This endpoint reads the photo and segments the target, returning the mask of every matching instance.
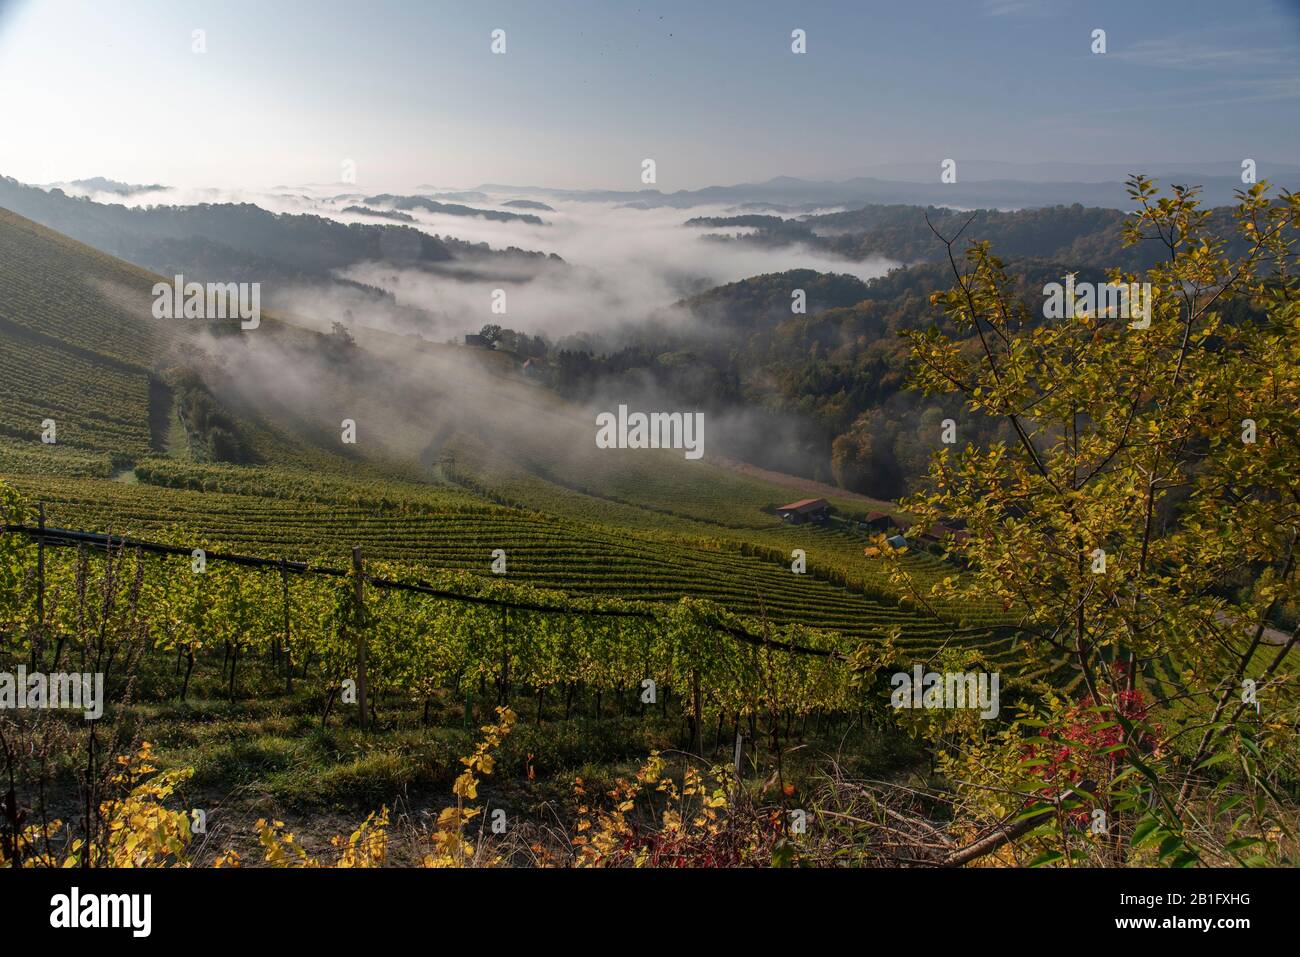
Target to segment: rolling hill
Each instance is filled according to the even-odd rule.
[[[237,551],[277,557],[338,559],[357,543],[370,555],[420,571],[459,569],[487,575],[490,550],[504,547],[519,580],[574,594],[672,602],[686,595],[712,599],[739,613],[822,627],[868,638],[898,629],[915,652],[953,640],[1007,650],[995,612],[967,607],[948,622],[902,608],[881,572],[862,553],[865,536],[843,520],[826,527],[783,525],[770,510],[792,496],[789,488],[670,453],[597,450],[589,418],[484,353],[378,333],[363,335],[342,357],[321,361],[336,346],[326,337],[267,314],[258,330],[241,334],[237,326],[152,319],[149,291],[157,277],[8,212],[0,212],[0,362],[6,370],[0,475],[46,507],[50,525],[182,541],[192,535]],[[206,461],[176,437],[177,367],[198,378],[253,453],[251,465]],[[316,359],[309,402],[284,369]],[[920,553],[908,559],[923,576],[952,571],[938,558]],[[356,447],[339,443],[338,422],[354,418],[364,439]],[[794,547],[807,550],[809,575],[792,575],[788,557]],[[59,423],[57,445],[40,443],[40,422],[50,416]],[[864,510],[861,500],[831,498],[841,516]]]

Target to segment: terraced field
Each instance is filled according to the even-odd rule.
[[[0,286],[6,293],[0,300],[0,320],[94,360],[110,362],[143,371],[166,346],[178,326],[164,326],[151,318],[151,287],[159,277],[40,226],[9,211],[0,208]]]
[[[40,436],[43,420],[54,420],[57,443],[88,450],[106,452],[129,458],[148,454],[151,448],[148,421],[149,379],[146,372],[95,361],[32,336],[22,350],[0,349],[0,429],[12,437],[32,439]],[[94,402],[87,401],[85,383],[92,380],[98,383]]]
[[[58,444],[126,457],[147,454],[150,447],[148,409],[150,364],[162,346],[159,334],[139,317],[148,317],[148,274],[100,254],[69,256],[69,246],[77,245],[6,211],[0,211],[0,308],[0,434],[24,440],[39,440],[42,420],[54,419]]]
[[[184,541],[187,533],[234,551],[292,559],[329,558],[343,564],[353,545],[360,545],[368,557],[400,563],[413,569],[451,569],[488,575],[492,549],[506,549],[510,579],[565,592],[669,603],[685,596],[714,599],[740,614],[757,617],[764,613],[777,622],[801,622],[860,636],[882,636],[897,625],[906,638],[945,638],[955,631],[943,623],[902,610],[897,605],[848,591],[720,544],[688,546],[580,525],[508,508],[468,504],[454,493],[441,511],[424,513],[403,510],[293,502],[254,496],[127,485],[84,478],[16,477],[10,481],[23,492],[46,503],[47,522],[53,526]]]
[[[0,474],[9,475],[23,474],[42,475],[108,477],[113,473],[113,463],[110,454],[92,452],[63,445],[42,445],[31,434],[16,442],[0,437]]]
[[[235,323],[154,319],[152,287],[161,277],[76,242],[0,208],[0,410],[0,466],[9,471],[99,473],[99,465],[73,464],[70,451],[108,455],[115,466],[127,466],[164,449],[175,418],[170,407],[151,407],[169,400],[156,381],[166,367],[191,361],[209,347],[196,336],[238,329]],[[361,471],[347,457],[317,448],[312,441],[260,420],[257,410],[241,408],[242,429],[258,460],[286,464],[310,471]],[[259,331],[270,341],[311,349],[319,335],[291,327],[266,313]],[[55,420],[57,452],[33,454],[45,419]]]
[[[656,538],[707,540],[733,548],[749,542],[788,553],[797,547],[805,551],[810,568],[826,568],[863,585],[863,589],[876,593],[895,592],[881,564],[863,557],[869,537],[845,524],[790,526],[763,510],[763,505],[776,503],[786,491],[767,484],[738,478],[723,512],[728,522],[703,522],[631,501],[619,501],[600,494],[599,486],[607,470],[615,470],[620,483],[635,481],[614,464],[598,463],[588,471],[586,492],[560,485],[534,473],[501,448],[489,449],[471,435],[458,435],[448,443],[441,468],[442,476],[501,503],[536,509],[575,521],[625,529]],[[952,565],[926,553],[917,553],[908,558],[908,566],[920,585],[927,587],[937,578],[955,573]],[[948,609],[954,618],[992,627],[1007,624],[1000,610],[991,602]],[[692,502],[696,485],[706,485],[720,470],[712,469],[706,474],[675,471],[675,499]],[[861,506],[852,500],[841,500],[840,508],[847,511]],[[661,484],[666,480],[660,475],[648,479]]]

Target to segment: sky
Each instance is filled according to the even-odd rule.
[[[658,188],[668,191],[792,176],[837,178],[879,163],[937,168],[943,158],[1036,162],[1268,161],[1296,162],[1300,148],[1300,0],[1266,0],[1245,6],[1219,1],[934,0],[830,2],[662,2],[310,0],[0,0],[0,174],[39,184],[99,175],[134,183],[242,188],[339,182],[350,160],[358,189],[465,188],[488,182],[568,188],[641,189],[642,160],[655,159]],[[805,30],[807,53],[791,52],[791,31]],[[1093,30],[1106,30],[1106,53],[1092,53]],[[492,53],[492,31],[505,31],[505,53]],[[204,30],[205,52],[195,52],[195,30]]]

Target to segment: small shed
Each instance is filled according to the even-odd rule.
[[[867,530],[880,533],[888,533],[902,527],[893,516],[887,513],[877,511],[867,512],[863,525]]]
[[[784,520],[793,524],[803,524],[807,522],[823,522],[829,518],[830,507],[828,502],[821,498],[799,500],[776,508],[777,514]]]
[[[466,334],[464,338],[466,346],[485,348],[489,348],[489,342],[485,337],[479,334]]]
[[[942,544],[946,542],[961,545],[969,538],[969,532],[963,529],[956,528],[945,522],[936,522],[914,536],[917,540],[926,544]]]

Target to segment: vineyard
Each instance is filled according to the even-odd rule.
[[[538,390],[495,375],[458,376],[452,387],[424,396],[423,386],[395,380],[383,407],[356,382],[336,380],[314,415],[306,420],[269,396],[223,395],[258,464],[195,463],[167,434],[176,417],[164,390],[150,389],[151,364],[174,362],[167,344],[187,329],[148,321],[147,275],[7,213],[0,221],[0,244],[13,249],[4,279],[16,290],[0,307],[0,321],[24,332],[7,340],[0,362],[12,364],[21,401],[2,404],[0,472],[47,506],[52,525],[156,538],[165,529],[273,557],[345,556],[353,544],[375,559],[484,574],[489,551],[502,547],[510,556],[509,579],[551,589],[632,600],[671,601],[687,595],[716,601],[737,614],[757,615],[760,592],[772,620],[877,637],[900,625],[907,634],[939,640],[954,630],[972,637],[1010,624],[998,608],[975,601],[929,613],[899,608],[899,595],[878,563],[864,558],[865,536],[838,523],[822,528],[786,527],[770,512],[790,491],[664,452],[649,469],[633,457],[597,455],[585,424]],[[383,448],[355,451],[340,445],[332,423],[351,415],[367,426],[371,407],[386,417]],[[385,340],[377,347],[399,355],[419,384],[448,373],[440,351]],[[268,319],[253,342],[319,349],[313,334]],[[26,331],[37,330],[71,361],[93,366],[56,377],[58,365],[29,343]],[[908,558],[918,582],[927,585],[953,572],[949,564],[923,553]],[[430,423],[391,420],[393,404],[426,407],[444,436],[429,448]],[[115,310],[106,322],[91,318],[81,300],[104,290],[101,305]],[[58,444],[40,443],[40,423],[47,417],[57,422]],[[792,550],[806,552],[809,574],[789,573]],[[434,410],[454,391],[458,396],[454,422]],[[843,515],[865,506],[849,499],[832,499]],[[499,436],[492,449],[482,443],[485,434]]]
[[[582,525],[506,507],[478,505],[460,494],[379,506],[364,500],[351,505],[290,501],[270,497],[160,488],[76,479],[19,479],[13,484],[46,501],[50,525],[203,544],[272,557],[342,561],[356,545],[371,559],[394,563],[422,575],[448,570],[491,579],[492,550],[506,552],[505,582],[572,594],[641,602],[674,602],[685,596],[711,601],[743,617],[765,616],[777,625],[801,624],[859,639],[881,639],[896,632],[898,641],[916,655],[926,655],[946,644],[979,646],[995,661],[1010,655],[1009,638],[998,637],[995,625],[942,620],[901,606],[898,598],[882,589],[847,588],[811,574],[793,575],[784,553],[772,548],[747,547],[727,540],[693,542],[631,535],[615,529]],[[920,553],[908,560],[923,579],[943,566],[938,560]]]
[[[1024,939],[1078,943],[1091,928],[1237,931],[1285,923],[1285,871],[1300,862],[1300,148],[1295,57],[1300,3],[1266,3],[1244,16],[1210,1],[1083,17],[1058,0],[982,0],[933,6],[831,2],[793,18],[777,4],[529,4],[483,6],[400,0],[306,17],[282,4],[0,3],[0,894],[7,941],[78,939],[192,947],[198,931],[245,946],[257,940],[372,948],[388,926],[430,925],[481,946],[500,911],[509,930],[554,920],[557,884],[579,880],[577,925],[586,941],[659,940],[679,902],[628,891],[668,875],[616,874],[594,885],[580,869],[698,871],[675,879],[809,888],[810,870],[853,870],[854,917],[956,900]],[[823,917],[840,903],[819,890],[791,897],[772,920],[806,924],[788,901],[810,901]],[[299,874],[302,869],[386,869],[384,875]]]
[[[0,211],[0,280],[7,292],[0,313],[0,332],[5,338],[5,348],[0,351],[0,434],[31,443],[40,441],[43,420],[54,419],[58,440],[68,446],[128,459],[149,453],[149,361],[159,348],[159,335],[134,318],[121,299],[133,288],[144,304],[144,274],[99,254],[84,257],[84,270],[74,270],[66,251],[68,242],[5,211]],[[84,387],[91,380],[97,384],[92,391]]]
[[[448,446],[441,468],[442,477],[498,502],[535,509],[579,523],[622,529],[638,536],[688,542],[705,541],[775,558],[797,548],[805,550],[813,574],[823,574],[832,584],[895,601],[898,593],[879,563],[863,560],[867,536],[846,521],[801,526],[784,525],[765,512],[782,501],[782,490],[763,483],[727,475],[725,506],[712,511],[702,507],[697,517],[647,504],[635,495],[640,473],[618,462],[589,462],[582,491],[545,478],[502,450],[489,451],[470,436],[457,436]],[[680,472],[681,463],[671,461],[651,482],[671,501],[696,502],[696,487],[708,485],[717,478]],[[967,625],[993,627],[1011,624],[991,602],[972,600],[950,607],[938,599],[934,608]],[[907,558],[912,575],[927,587],[955,570],[952,565],[924,552],[915,552]],[[606,478],[624,488],[625,499],[619,501],[594,483]],[[845,515],[864,508],[858,501],[831,499]],[[676,475],[677,485],[664,489],[665,475]],[[528,447],[521,441],[515,449]]]
[[[855,742],[848,766],[905,767],[921,759],[906,738],[886,730],[887,674],[914,666],[1000,669],[1008,701],[1078,680],[1062,662],[1027,656],[1003,610],[983,601],[945,602],[931,588],[961,571],[945,558],[914,549],[897,559],[913,586],[902,590],[849,517],[892,504],[832,494],[837,520],[823,526],[789,527],[773,514],[791,489],[665,452],[646,460],[593,448],[586,418],[494,361],[467,373],[447,348],[368,333],[365,354],[318,370],[324,380],[312,402],[275,389],[275,368],[260,386],[236,388],[228,369],[272,354],[276,368],[331,348],[319,334],[266,317],[255,337],[218,339],[148,319],[149,275],[5,213],[0,220],[0,278],[13,293],[1,302],[0,477],[17,492],[0,535],[0,631],[10,663],[103,672],[113,733],[154,742],[153,761],[196,776],[186,798],[228,805],[237,818],[259,803],[235,796],[253,788],[288,815],[316,808],[372,809],[400,794],[446,787],[474,725],[507,705],[529,719],[501,758],[552,797],[575,768],[599,779],[659,748],[720,758],[740,739],[755,774],[775,759],[792,776],[812,772],[812,742]],[[178,366],[202,377],[205,402],[232,422],[249,461],[212,462],[179,411]],[[341,445],[338,422],[359,421],[361,444]],[[41,442],[41,422],[56,420],[57,442]],[[67,788],[77,772],[66,766],[56,776]]]
[[[606,716],[625,749],[644,739],[617,719],[640,715],[647,733],[661,734],[683,722],[681,745],[702,753],[708,727],[716,743],[724,724],[762,738],[760,722],[822,720],[879,705],[878,674],[892,646],[770,617],[737,615],[708,599],[644,600],[581,596],[505,576],[456,571],[416,572],[411,565],[353,554],[353,562],[293,561],[233,553],[217,541],[143,542],[41,526],[31,505],[10,498],[0,539],[5,580],[0,581],[0,632],[15,659],[57,670],[99,664],[116,721],[150,721],[164,760],[174,761],[208,734],[206,721],[190,728],[193,718],[244,705],[214,726],[239,738],[250,714],[266,715],[254,725],[259,748],[267,747],[267,729],[304,709],[322,724],[388,729],[376,743],[392,737],[394,727],[421,727],[433,715],[457,728],[498,705],[527,706],[538,726],[559,728],[549,745],[532,736],[529,748],[551,755],[559,742],[585,740],[571,738],[570,719]],[[318,785],[333,795],[340,775],[361,775],[366,782],[346,790],[348,803],[382,791],[369,777],[396,773],[371,759],[334,759]],[[229,787],[232,761],[249,761],[247,750],[230,751],[230,741],[216,740],[196,756],[203,779]],[[310,801],[286,769],[261,781],[292,802]],[[422,781],[433,772],[416,753],[404,758],[403,780]],[[202,564],[195,566],[194,547],[205,549]],[[162,706],[173,718],[148,718]]]
[[[709,711],[750,713],[779,701],[797,713],[815,708],[836,709],[849,705],[851,671],[846,665],[853,646],[834,635],[798,626],[772,628],[766,635],[709,603],[686,600],[667,608],[610,601],[578,603],[559,593],[525,586],[487,588],[456,574],[417,584],[383,576],[394,569],[382,564],[365,571],[282,563],[212,551],[204,558],[212,564],[199,573],[181,563],[155,565],[144,556],[164,552],[166,545],[128,542],[115,546],[110,538],[9,528],[45,544],[43,603],[52,611],[43,627],[58,635],[73,630],[72,584],[87,556],[73,551],[51,554],[54,546],[87,546],[104,551],[102,575],[131,583],[146,597],[134,610],[135,619],[150,622],[142,634],[150,653],[174,653],[192,660],[219,642],[230,649],[230,693],[236,694],[239,656],[263,659],[274,648],[291,676],[293,660],[317,663],[303,673],[321,682],[327,693],[360,672],[374,693],[424,697],[440,689],[464,693],[490,682],[504,700],[515,687],[526,686],[542,694],[551,686],[577,684],[605,692],[624,691],[648,678],[664,689],[705,688]],[[20,602],[11,625],[32,612]]]
[[[916,664],[1005,668],[1007,702],[1040,690],[1008,636],[924,628],[921,618],[880,604],[869,610],[879,631],[840,631],[799,624],[800,608],[785,610],[758,597],[755,615],[738,614],[711,599],[657,594],[641,598],[586,597],[502,575],[445,570],[420,575],[410,563],[364,559],[359,546],[343,564],[233,553],[221,542],[173,538],[171,543],[70,531],[46,524],[47,513],[0,488],[0,631],[13,658],[50,671],[94,669],[104,675],[113,727],[138,729],[162,747],[141,754],[210,787],[253,786],[292,806],[355,806],[389,800],[393,790],[444,783],[469,726],[509,707],[531,715],[531,727],[501,759],[532,778],[539,767],[552,776],[583,757],[607,761],[668,745],[704,759],[736,740],[735,775],[740,778],[742,746],[757,769],[772,760],[799,781],[799,750],[825,730],[843,740],[882,735],[888,672]],[[501,522],[519,539],[530,528],[508,509],[495,509]],[[861,759],[890,762],[913,760],[875,745]],[[464,730],[455,738],[428,738],[431,723]],[[473,521],[473,511],[463,505],[447,513]],[[359,728],[343,752],[339,731]],[[295,766],[319,766],[308,784]],[[172,857],[183,843],[169,848],[140,852]],[[706,563],[689,570],[707,584]],[[749,839],[767,845],[761,829]]]
[[[659,711],[694,721],[755,719],[759,713],[851,713],[880,698],[876,668],[952,658],[1035,678],[1058,667],[1020,656],[1003,615],[978,603],[930,609],[901,593],[878,562],[864,557],[865,536],[842,523],[822,528],[789,528],[771,514],[788,490],[664,454],[652,470],[620,456],[555,455],[557,444],[582,450],[587,428],[554,400],[496,375],[458,378],[460,420],[430,449],[418,422],[390,423],[383,448],[364,456],[339,446],[328,425],[347,414],[365,421],[383,411],[350,380],[336,380],[324,407],[306,420],[272,396],[223,395],[258,465],[196,461],[175,439],[174,413],[149,364],[131,365],[101,333],[86,334],[84,313],[71,293],[64,299],[33,299],[3,321],[41,329],[66,359],[45,355],[24,331],[4,360],[22,368],[19,391],[47,402],[67,391],[68,401],[52,409],[13,405],[14,427],[0,441],[0,473],[33,504],[43,505],[47,526],[150,542],[180,550],[169,558],[120,546],[88,553],[45,539],[42,590],[33,586],[35,544],[28,537],[19,548],[24,598],[9,624],[17,633],[44,635],[71,630],[69,596],[98,576],[137,576],[145,684],[154,700],[195,696],[275,701],[291,685],[328,713],[346,676],[357,676],[357,635],[364,630],[371,701],[415,703],[528,694],[541,715],[551,694],[567,715],[576,699],[639,701],[641,681],[655,681]],[[16,248],[41,240],[41,267],[69,285],[95,274],[76,245],[13,219],[0,228]],[[114,321],[134,332],[139,363],[174,361],[161,333],[150,334],[143,303],[120,290],[142,287],[140,273],[124,267],[104,280],[127,305]],[[365,615],[357,619],[353,573],[329,576],[278,563],[348,570],[354,547],[365,561]],[[903,561],[922,588],[955,571],[945,560],[917,551]],[[444,372],[439,351],[380,342],[417,372]],[[203,574],[194,574],[184,556],[194,548],[258,559],[231,565],[215,557]],[[391,395],[419,409],[429,401],[421,388],[395,381]],[[261,331],[285,346],[311,335],[269,321]],[[59,443],[43,445],[31,425],[48,415],[59,421]],[[428,587],[441,594],[376,586],[376,579]],[[33,633],[38,590],[46,596],[44,623]],[[477,410],[505,405],[519,411],[484,419]],[[807,555],[807,573],[791,572],[793,550]],[[496,549],[505,553],[502,575],[491,568]],[[55,376],[61,361],[90,363]],[[864,506],[836,498],[842,513]],[[427,469],[403,464],[418,452]],[[500,437],[491,449],[480,438],[490,432]],[[793,644],[819,654],[779,650]]]
[[[521,718],[500,758],[511,771],[510,813],[543,815],[576,775],[616,794],[629,764],[666,750],[680,763],[725,761],[760,800],[770,787],[813,790],[829,765],[850,773],[947,774],[933,763],[951,736],[985,734],[976,711],[904,715],[891,709],[890,678],[914,669],[999,676],[1003,714],[1023,714],[1083,695],[1083,676],[1067,647],[1026,640],[1004,596],[969,586],[967,567],[938,549],[891,551],[854,519],[870,509],[899,513],[894,504],[828,492],[831,520],[799,526],[781,522],[775,507],[797,495],[787,486],[658,450],[643,457],[595,449],[586,416],[499,368],[452,370],[447,349],[366,337],[369,350],[323,363],[310,403],[276,387],[275,368],[340,344],[273,320],[222,356],[185,359],[179,332],[151,337],[126,291],[142,279],[130,270],[101,281],[73,244],[0,220],[0,239],[36,235],[66,281],[112,285],[123,341],[87,334],[75,288],[63,299],[16,296],[0,315],[14,397],[0,420],[0,639],[10,666],[103,674],[114,749],[150,740],[149,761],[193,780],[180,794],[233,815],[217,850],[235,852],[265,803],[284,816],[371,811],[398,799],[435,810],[481,722]],[[247,461],[216,461],[178,410],[188,401],[216,411],[238,436]],[[1142,663],[1143,678],[1178,708],[1189,661],[1165,656]],[[271,377],[238,387],[229,367],[267,356]],[[54,758],[56,792],[70,793],[80,771]],[[59,731],[95,756],[97,728]],[[339,421],[359,422],[360,443],[340,442]],[[58,442],[40,442],[40,419],[57,420]],[[980,814],[1014,814],[995,802]],[[831,786],[828,809],[845,796]],[[263,827],[262,847],[279,846]]]

